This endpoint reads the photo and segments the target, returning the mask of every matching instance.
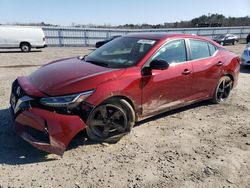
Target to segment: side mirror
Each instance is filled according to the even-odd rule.
[[[159,59],[160,60],[155,59],[157,60],[153,60],[150,64],[150,67],[151,69],[162,70],[168,69],[169,65],[169,63],[167,61]]]

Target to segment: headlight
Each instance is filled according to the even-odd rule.
[[[78,105],[93,93],[96,90],[89,90],[91,91],[83,92],[84,93],[70,95],[57,97],[49,97],[40,99],[40,103],[43,105],[53,107],[62,107],[73,108],[77,106]]]

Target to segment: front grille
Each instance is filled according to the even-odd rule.
[[[14,110],[15,116],[17,115],[24,110],[29,109],[31,107],[31,103],[33,100],[33,98],[29,97],[19,84],[17,80],[15,80],[12,85],[12,89],[11,93],[10,102],[13,112]]]
[[[20,85],[19,84],[17,80],[15,80],[12,87],[12,95],[13,93],[16,97],[20,98],[26,95],[27,95]]]
[[[11,104],[15,106],[18,100],[22,97],[26,95],[26,94],[25,92],[19,84],[17,80],[15,80],[12,85],[11,98],[12,102],[11,100]]]

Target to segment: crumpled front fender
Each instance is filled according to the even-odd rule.
[[[67,147],[70,142],[78,133],[86,128],[86,125],[80,117],[75,115],[65,115],[59,114],[41,109],[35,108],[31,108],[31,109],[24,111],[17,116],[15,120],[14,127],[16,132],[26,141],[38,149],[45,151],[49,153],[53,153],[62,156]],[[48,136],[48,142],[43,141],[36,138],[36,135],[32,135],[26,130],[32,128],[40,133]]]

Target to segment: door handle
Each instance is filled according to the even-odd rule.
[[[192,72],[188,69],[185,69],[182,73],[184,75],[188,75]]]
[[[223,62],[219,61],[217,64],[217,66],[222,66],[223,64]]]

